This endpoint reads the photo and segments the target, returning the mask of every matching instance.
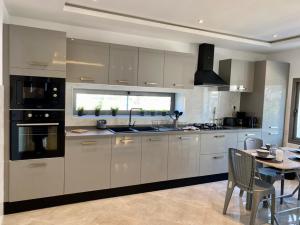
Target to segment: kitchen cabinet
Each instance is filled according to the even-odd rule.
[[[112,148],[111,171],[111,188],[117,187],[135,185],[140,184],[141,166],[141,136],[127,135],[129,136],[118,136],[113,138],[112,143]]]
[[[148,183],[162,181],[167,180],[167,176],[168,154],[168,135],[156,135],[154,136],[142,136],[142,150],[141,173],[141,183]]]
[[[54,77],[66,77],[66,33],[62,32],[48,30],[14,25],[9,25],[9,54],[10,74],[15,75],[39,76]]]
[[[260,138],[260,139],[262,138],[261,131],[262,130],[258,131],[249,130],[247,131],[243,131],[238,133],[238,149],[244,149],[244,140],[247,138]]]
[[[119,45],[115,45],[111,44],[110,46],[109,69],[109,84],[116,85],[124,85],[137,86],[137,81],[138,61],[138,48],[136,47],[123,46]]]
[[[203,176],[216,174],[227,173],[228,171],[228,154],[226,153],[220,153],[216,154],[202,155],[200,157],[200,176]]]
[[[229,148],[237,148],[237,133],[228,133],[217,132],[213,133],[201,134],[201,154],[211,154],[215,153],[215,154],[227,152]]]
[[[108,84],[109,52],[109,44],[102,43],[82,40],[74,39],[67,39],[67,81],[76,83],[83,82],[91,83]]]
[[[96,137],[98,138],[88,137],[90,138],[70,139],[66,139],[65,160],[65,194],[98,190],[110,188],[110,173],[111,151],[111,137]]]
[[[254,69],[254,62],[245,61],[243,60],[231,59],[227,59],[225,60],[220,60],[219,63],[219,73],[220,77],[221,77],[230,85],[227,87],[221,87],[220,90],[225,90],[241,92],[251,92],[253,91]]]
[[[165,56],[164,77],[164,87],[171,88],[177,88],[186,89],[193,88],[194,86],[194,76],[196,69],[196,58],[194,55],[190,54],[179,53],[169,52],[165,52]]]
[[[289,64],[287,63],[271,61],[260,61],[255,63],[254,89],[253,93],[242,93],[241,98],[240,110],[246,112],[251,115],[257,116],[262,129],[262,137],[264,144],[273,144],[278,146],[282,146],[283,140],[284,120],[285,114],[286,98],[288,85],[289,73]]]
[[[200,137],[196,134],[192,134],[188,135],[185,134],[181,135],[169,135],[169,142],[168,165],[168,180],[177,179],[191,177],[195,177],[199,175],[199,164],[200,142]]]
[[[22,160],[9,162],[9,200],[10,202],[47,197],[61,195],[63,194],[64,186],[64,158],[46,158],[42,159]]]
[[[163,87],[164,81],[163,73],[164,69],[164,51],[148,49],[139,48],[139,53],[138,74],[138,85],[140,86],[157,87]]]

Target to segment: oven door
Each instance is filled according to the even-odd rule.
[[[15,160],[30,159],[40,158],[59,157],[64,156],[64,141],[63,143],[64,131],[63,124],[57,123],[25,123],[17,122],[13,121],[11,129],[11,160]]]

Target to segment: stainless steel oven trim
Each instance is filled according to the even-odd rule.
[[[20,127],[23,126],[21,127],[25,126],[23,127],[28,126],[59,126],[59,123],[23,123],[25,124],[21,123],[17,123],[16,126]]]

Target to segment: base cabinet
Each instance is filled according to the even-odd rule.
[[[169,180],[173,179],[177,179],[190,177],[194,177],[199,175],[199,165],[200,143],[200,135],[169,135],[169,143],[168,166],[168,178]]]
[[[228,171],[228,154],[226,153],[220,153],[222,154],[218,154],[202,155],[200,157],[200,176],[212,175],[214,174],[227,173]]]
[[[142,151],[141,174],[141,183],[148,183],[162,181],[167,180],[167,176],[168,154],[168,135],[161,136],[156,136],[146,136],[142,137]]]
[[[118,136],[113,138],[112,143],[112,148],[111,171],[111,188],[118,187],[127,186],[140,184],[141,160],[141,136]]]
[[[47,158],[43,159],[23,160],[9,162],[9,200],[10,202],[47,197],[61,195],[63,194],[64,186],[64,158]]]
[[[202,134],[201,137],[201,154],[223,153],[228,151],[228,148],[236,148],[237,146],[237,133],[211,133],[207,134]]]
[[[66,140],[65,163],[65,194],[98,190],[110,188],[110,172],[111,150],[111,138],[101,138],[96,138],[69,139]]]

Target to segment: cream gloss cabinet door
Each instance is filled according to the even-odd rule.
[[[201,134],[201,154],[202,154],[223,153],[228,151],[228,148],[236,148],[237,146],[237,133],[219,133],[217,132],[215,133]]]
[[[117,136],[112,138],[112,149],[111,172],[111,188],[125,186],[136,185],[141,183],[140,179],[141,171],[141,136],[129,135],[127,136]]]
[[[111,151],[111,137],[98,137],[96,138],[66,139],[65,160],[65,194],[98,190],[110,188],[110,173]]]
[[[66,33],[62,32],[22,26],[14,25],[9,25],[9,54],[10,74],[15,75],[40,76],[53,77],[59,77],[66,78]]]
[[[110,47],[109,73],[109,84],[116,85],[122,85],[137,86],[137,81],[138,61],[138,48],[136,47],[125,46],[119,45],[115,45],[111,44]]]
[[[67,39],[67,81],[71,82],[80,83],[89,83],[108,84],[108,79],[109,57],[109,44],[97,42],[89,41],[74,39]]]
[[[168,166],[168,180],[177,179],[191,177],[195,177],[199,175],[199,163],[200,143],[200,139],[199,135],[190,134],[192,135],[169,135],[169,143]]]
[[[35,159],[27,160],[9,161],[9,200],[10,202],[26,200],[61,195],[63,194],[64,184],[64,158],[46,158],[42,159]]]
[[[141,174],[141,183],[148,183],[162,181],[167,180],[167,176],[168,154],[168,135],[156,135],[154,136],[142,136],[142,151]]]
[[[203,176],[216,174],[227,173],[228,171],[228,154],[226,153],[220,153],[216,154],[202,155],[200,157],[200,176]]]

